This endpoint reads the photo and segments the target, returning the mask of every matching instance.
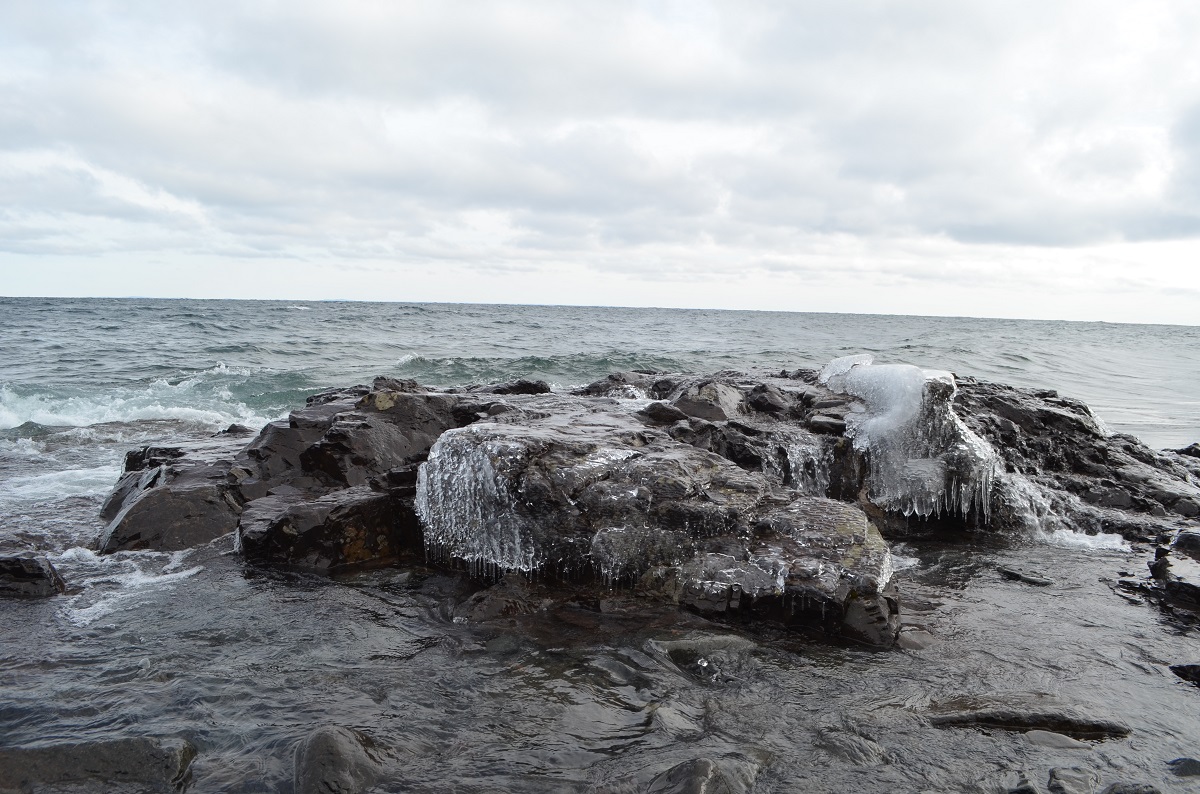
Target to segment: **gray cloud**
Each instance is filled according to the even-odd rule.
[[[1157,0],[1133,9],[1117,2],[910,3],[830,2],[679,3],[362,3],[238,4],[8,4],[0,12],[0,251],[23,256],[124,250],[406,262],[487,261],[490,268],[521,270],[568,261],[612,273],[718,274],[744,267],[775,274],[862,274],[861,255],[876,256],[868,271],[920,283],[955,282],[957,269],[914,259],[907,240],[928,240],[938,252],[975,250],[989,269],[974,280],[999,279],[997,245],[1059,250],[1118,242],[1192,239],[1200,230],[1200,95],[1188,76],[1197,70],[1198,14],[1181,1]]]

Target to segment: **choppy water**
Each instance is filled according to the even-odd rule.
[[[641,790],[653,772],[698,756],[758,770],[755,791],[993,791],[1024,769],[1043,782],[1050,766],[1089,766],[1105,779],[1149,782],[1168,792],[1190,790],[1164,763],[1180,755],[1200,756],[1200,690],[1174,678],[1167,664],[1200,661],[1194,634],[1147,605],[1129,603],[1108,586],[1119,571],[1145,568],[1142,554],[1061,539],[968,540],[959,546],[908,545],[901,587],[909,621],[932,634],[930,648],[881,654],[812,644],[794,637],[755,638],[673,612],[631,607],[612,615],[584,606],[492,624],[455,624],[448,609],[470,584],[429,572],[382,571],[335,581],[246,570],[225,541],[179,554],[127,553],[101,559],[86,549],[100,528],[95,516],[128,448],[154,441],[205,435],[234,421],[256,426],[285,413],[313,391],[388,374],[444,385],[535,376],[563,387],[584,383],[618,368],[708,371],[725,368],[817,366],[836,356],[871,351],[880,362],[907,362],[1022,385],[1049,387],[1088,401],[1110,427],[1167,448],[1200,440],[1200,328],[936,318],[626,309],[329,303],[0,299],[0,548],[37,548],[49,554],[73,588],[67,596],[39,603],[0,603],[0,746],[137,735],[182,736],[199,746],[192,791],[290,791],[291,747],[317,724],[358,727],[390,749],[413,791]],[[1034,748],[1020,734],[932,728],[920,717],[932,700],[997,692],[1047,692],[1131,724],[1133,736],[1067,752]],[[1045,590],[1004,579],[994,569],[1000,563],[1048,570],[1058,582]],[[873,740],[884,753],[857,764],[836,749],[847,732]]]

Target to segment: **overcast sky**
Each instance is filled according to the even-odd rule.
[[[1200,5],[1191,0],[1092,0],[741,2],[314,2],[92,3],[0,1],[0,294],[349,299],[682,306],[1200,323]]]

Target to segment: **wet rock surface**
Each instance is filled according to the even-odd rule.
[[[91,742],[53,744],[31,748],[0,748],[0,790],[74,792],[94,791],[139,792],[175,792],[185,787],[196,751],[190,743],[182,740],[161,740],[149,738],[128,738]]]
[[[362,733],[343,727],[324,727],[314,731],[297,745],[295,755],[294,791],[298,794],[358,794],[370,788],[381,776],[382,769],[374,743]]]
[[[125,472],[102,512],[109,521],[99,550],[184,549],[236,530],[241,554],[255,564],[334,572],[426,558],[491,582],[514,572],[552,582],[628,588],[638,598],[667,602],[712,618],[774,624],[889,648],[901,629],[888,540],[978,531],[1103,532],[1159,542],[1163,550],[1151,575],[1131,586],[1192,608],[1200,604],[1199,520],[1200,480],[1189,452],[1154,452],[1130,437],[1108,435],[1083,404],[1046,391],[1024,390],[902,365],[873,366],[867,357],[851,357],[814,370],[759,374],[721,372],[706,376],[640,372],[615,373],[571,394],[554,393],[542,382],[525,381],[436,392],[412,382],[380,377],[373,384],[323,392],[246,443],[233,431],[191,447],[148,447],[129,454]],[[1041,572],[1001,568],[1001,574],[1041,588],[1054,583]]]
[[[1023,694],[1014,693],[1002,696],[981,696],[954,698],[934,704],[928,716],[930,724],[941,727],[973,727],[1025,732],[1030,731],[1052,732],[1076,739],[1100,740],[1124,737],[1130,734],[1129,727],[1117,721],[1093,714],[1051,696],[1038,693]]]
[[[66,585],[56,569],[47,559],[30,554],[0,555],[0,598],[8,597],[21,598],[45,598],[66,592]]]

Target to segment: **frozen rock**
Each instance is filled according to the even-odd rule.
[[[778,491],[762,474],[744,470],[723,457],[679,442],[604,402],[554,395],[525,401],[519,409],[444,434],[432,448],[418,478],[416,509],[424,525],[427,554],[435,561],[460,561],[477,573],[534,572],[576,579],[597,576],[608,582],[634,583],[640,592],[674,601],[701,613],[736,618],[764,618],[799,627],[813,627],[877,645],[891,645],[898,630],[897,607],[889,589],[892,572],[888,548],[862,512],[853,505]]]
[[[966,517],[974,512],[987,523],[992,484],[999,460],[992,446],[969,429],[952,409],[956,383],[949,372],[923,370],[909,365],[872,365],[870,357],[854,356],[832,361],[822,372],[819,380],[833,390],[860,399],[864,410],[850,412],[846,418],[846,433],[868,460],[867,498],[884,511],[924,517],[946,513]]]

